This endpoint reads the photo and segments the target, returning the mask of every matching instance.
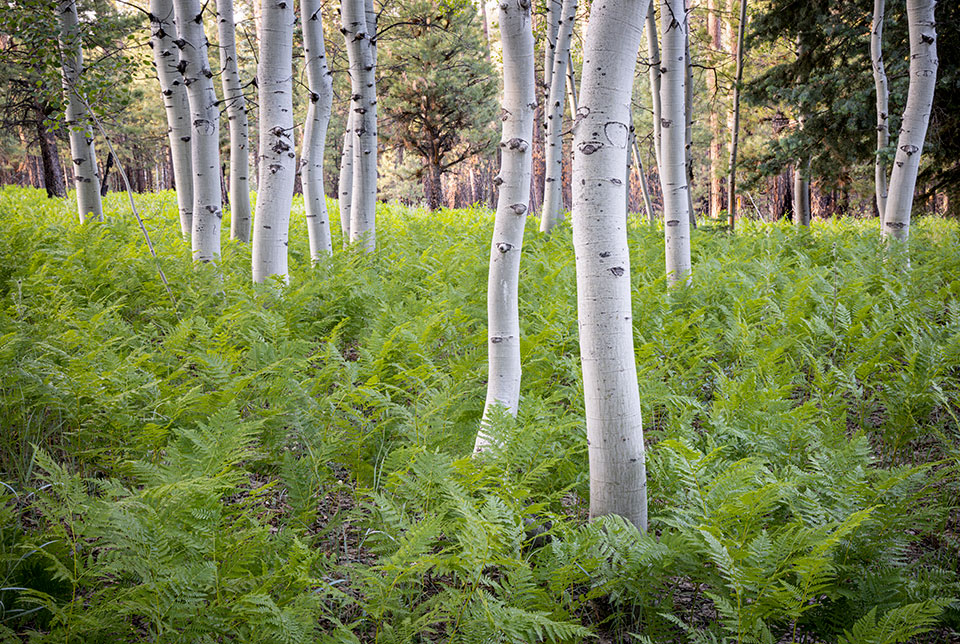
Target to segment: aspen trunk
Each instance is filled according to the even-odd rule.
[[[638,144],[635,135],[632,139],[632,147],[637,166],[643,201],[649,224],[652,225],[655,223],[655,215],[650,197],[647,179],[642,161]]]
[[[348,108],[346,119],[346,129],[344,133],[338,187],[340,222],[344,246],[350,242],[351,203],[352,197],[354,154],[354,144],[356,133],[353,127],[353,112]]]
[[[739,133],[740,101],[740,93],[742,80],[744,39],[747,19],[746,7],[748,0],[741,0],[739,22],[737,35],[735,59],[736,73],[732,106],[732,120],[730,124],[731,136],[728,181],[728,220],[730,231],[734,230],[737,213],[736,192],[736,174]]]
[[[655,3],[651,1],[648,6],[646,17],[646,38],[648,50],[650,91],[652,104],[654,148],[655,152],[655,163],[659,173],[661,171],[661,59],[658,38],[658,33],[655,11]]]
[[[934,12],[936,0],[907,0],[910,50],[910,79],[906,105],[904,110],[883,220],[883,236],[901,240],[908,240],[912,206],[918,170],[933,101],[938,66]]]
[[[233,11],[233,0],[217,0],[219,46],[220,50],[221,80],[229,127],[230,155],[229,196],[231,219],[231,238],[245,242],[250,241],[251,217],[249,174],[249,137],[246,104],[237,64],[235,21]]]
[[[693,138],[693,80],[689,34],[689,9],[685,7],[688,17],[684,38],[685,58],[684,62],[685,72],[684,97],[685,123],[684,165],[687,184],[687,194],[688,210],[691,228],[697,229],[697,218],[692,199],[693,183],[693,162],[692,158]],[[687,0],[684,5],[688,5]]]
[[[375,26],[371,21],[363,0],[342,0],[341,10],[342,28],[346,42],[350,69],[352,92],[351,98],[352,126],[356,134],[353,143],[353,171],[351,205],[350,241],[361,241],[366,252],[372,252],[376,245],[375,215],[377,188],[377,118],[375,72],[376,67]]]
[[[561,12],[553,59],[553,70],[550,76],[551,83],[545,107],[546,121],[546,147],[544,203],[542,211],[540,227],[541,232],[548,233],[560,221],[563,203],[562,188],[562,175],[563,149],[562,134],[564,103],[564,93],[570,47],[577,7],[577,0],[564,0]]]
[[[575,72],[571,48],[568,46],[567,65],[567,77],[566,84],[570,113],[574,119],[578,109],[577,88],[575,76]]]
[[[323,172],[326,133],[331,115],[333,93],[331,76],[326,59],[320,0],[301,0],[301,16],[308,82],[309,96],[301,156],[301,172],[311,260],[316,261],[332,253],[332,243],[324,189]]]
[[[803,160],[798,160],[794,172],[793,197],[793,205],[794,221],[797,226],[809,226],[811,222],[810,191],[810,187],[808,175],[808,163]]]
[[[488,280],[488,382],[483,422],[476,438],[475,451],[481,452],[490,440],[486,432],[490,411],[498,406],[515,416],[517,412],[521,377],[518,296],[519,271],[524,228],[530,195],[532,151],[536,98],[534,62],[534,42],[532,33],[530,0],[512,1],[499,4],[499,22],[501,34],[504,82],[502,105],[501,169],[494,183],[500,186],[491,247]]]
[[[644,531],[647,523],[645,455],[633,339],[629,251],[626,233],[622,176],[629,138],[631,89],[647,1],[636,2],[611,0],[592,4],[586,38],[580,97],[580,117],[574,127],[573,231],[577,276],[578,310],[590,473],[590,516],[619,514]],[[667,77],[680,76],[679,120],[682,124],[683,25],[679,25],[679,74],[671,72]],[[682,131],[678,166],[683,176]]]
[[[667,281],[670,286],[689,283],[691,279],[690,239],[690,219],[685,159],[686,128],[685,101],[686,68],[685,61],[685,40],[687,16],[683,0],[661,0],[662,57],[661,66],[661,155],[660,176],[664,205],[664,221]]]
[[[560,51],[557,46],[563,13],[562,6],[562,0],[545,0],[546,9],[545,24],[542,95],[543,99],[542,104],[547,104],[551,95],[553,74],[555,67],[555,60]],[[548,120],[549,118],[548,111],[544,109],[543,118],[543,128],[546,133],[549,126]]]
[[[192,174],[190,110],[183,78],[179,68],[180,55],[175,43],[178,39],[172,0],[151,0],[150,11],[152,24],[151,43],[155,65],[160,85],[168,127],[168,136],[174,173],[181,231],[185,239],[191,236],[193,213],[193,178]]]
[[[82,223],[88,219],[102,220],[102,207],[100,193],[100,181],[93,142],[93,133],[86,106],[78,91],[77,84],[83,69],[82,42],[76,4],[76,0],[61,0],[56,8],[60,29],[59,39],[61,54],[63,87],[67,98],[65,121],[68,128],[79,218]]]
[[[889,144],[888,101],[888,87],[882,51],[882,35],[885,12],[884,0],[875,0],[874,5],[871,34],[871,55],[876,94],[876,105],[877,157],[875,163],[875,185],[877,209],[882,223],[887,199],[887,174],[885,165],[880,156],[883,149]]]
[[[261,29],[258,74],[260,121],[260,173],[252,245],[252,274],[254,282],[262,282],[269,276],[276,275],[288,281],[287,250],[289,224],[296,170],[292,92],[292,44],[295,19],[293,4],[285,0],[264,0],[261,4]]]
[[[174,0],[174,5],[181,58],[180,66],[186,87],[191,117],[191,158],[193,177],[193,216],[191,237],[194,260],[213,261],[220,256],[220,234],[222,211],[219,153],[219,107],[212,80],[213,74],[209,66],[207,42],[202,23],[200,0]]]

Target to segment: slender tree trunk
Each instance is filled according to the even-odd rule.
[[[632,147],[637,166],[643,201],[649,224],[652,225],[655,223],[655,216],[649,192],[649,188],[636,137],[632,137]]]
[[[936,4],[935,0],[907,0],[910,49],[910,78],[906,106],[904,110],[883,220],[883,236],[901,240],[908,240],[912,205],[922,149],[924,144],[933,100],[938,66],[934,10]]]
[[[316,261],[332,253],[332,242],[324,188],[323,171],[326,133],[331,115],[333,94],[332,77],[327,65],[320,0],[301,0],[301,16],[308,82],[309,96],[301,156],[301,172],[311,260]]]
[[[194,259],[200,261],[213,261],[219,257],[222,207],[219,154],[219,107],[213,84],[199,0],[174,0],[174,5],[181,58],[180,66],[186,87],[191,116],[191,144],[194,200],[193,204],[192,245]]]
[[[376,247],[375,213],[377,190],[377,117],[375,71],[376,67],[375,26],[368,18],[368,13],[363,0],[342,0],[341,10],[342,28],[346,40],[350,69],[352,92],[351,100],[352,124],[355,130],[351,208],[350,241],[362,241],[364,249],[371,253]]]
[[[168,126],[168,136],[174,173],[181,231],[186,239],[191,235],[194,202],[191,149],[191,128],[190,109],[183,77],[180,71],[180,54],[175,44],[178,39],[172,0],[151,0],[150,8],[151,20],[151,44]]]
[[[645,455],[633,340],[629,251],[626,234],[622,177],[629,137],[631,91],[647,1],[611,0],[592,4],[586,39],[580,99],[582,116],[574,126],[576,156],[574,162],[573,240],[576,258],[579,326],[590,472],[590,517],[618,513],[645,531],[647,522]],[[674,76],[680,77],[678,120],[682,124],[683,31],[680,21],[670,27],[679,34],[678,70],[670,68],[666,81],[669,86]],[[679,170],[682,178],[682,129],[679,151]],[[670,6],[661,14],[670,25]]]
[[[740,0],[740,11],[736,49],[736,74],[733,98],[730,153],[728,183],[728,220],[730,231],[734,230],[737,213],[736,194],[736,174],[739,133],[740,105],[740,93],[742,81],[743,67],[744,39],[747,20],[747,0]]]
[[[572,48],[568,47],[567,64],[567,76],[566,85],[570,112],[573,118],[576,116],[578,108],[577,89],[574,65],[572,55]]]
[[[662,143],[661,136],[661,59],[658,38],[658,33],[655,11],[655,3],[651,1],[648,6],[646,17],[646,39],[648,48],[650,89],[652,105],[654,146],[655,154],[655,163],[659,172],[661,172],[661,147]]]
[[[60,163],[56,139],[54,133],[46,127],[42,113],[37,120],[36,125],[40,156],[43,166],[44,184],[48,197],[66,197],[65,182]]]
[[[233,8],[233,0],[217,0],[219,46],[220,50],[221,79],[229,126],[230,153],[229,198],[231,217],[231,238],[245,242],[250,241],[251,217],[249,174],[249,141],[246,103],[239,74],[236,49],[236,35]]]
[[[495,181],[500,187],[491,248],[488,281],[488,381],[483,423],[476,439],[475,451],[482,451],[490,440],[486,430],[493,407],[501,407],[514,416],[517,412],[521,377],[518,296],[519,272],[524,226],[527,214],[531,179],[531,155],[536,97],[534,62],[534,42],[532,33],[530,0],[500,3],[499,10],[504,81],[500,172]]]
[[[685,158],[686,129],[685,102],[686,67],[685,62],[685,38],[687,17],[683,0],[661,0],[662,57],[661,68],[661,154],[660,176],[664,203],[664,220],[667,280],[670,285],[690,283],[691,278],[690,239],[690,220]]]
[[[252,274],[254,282],[262,282],[269,276],[276,275],[288,281],[287,250],[289,225],[296,171],[292,93],[292,44],[295,19],[293,4],[285,0],[264,0],[261,4],[261,32],[258,73],[261,167],[252,244]]]
[[[793,209],[794,221],[797,226],[809,226],[811,222],[810,185],[808,176],[809,161],[798,160],[794,172],[793,197]]]
[[[555,59],[562,53],[557,46],[563,13],[562,0],[545,0],[546,9],[545,20],[545,29],[543,59],[543,81],[542,86],[543,104],[548,103],[552,90],[552,81],[555,68]],[[545,133],[549,127],[548,121],[549,115],[548,111],[544,109],[543,118],[543,126]]]
[[[719,219],[722,206],[720,172],[721,137],[718,107],[709,110],[709,124],[711,135],[711,141],[709,151],[710,172],[709,205],[709,217],[714,220]],[[707,32],[712,52],[721,51],[720,22],[717,17],[716,0],[708,0]],[[716,105],[718,91],[717,76],[715,72],[708,71],[707,78],[708,94],[712,105]]]
[[[545,106],[546,120],[546,148],[544,202],[541,218],[540,231],[548,234],[554,226],[560,222],[563,203],[562,186],[563,141],[562,134],[565,86],[570,44],[572,36],[577,7],[577,0],[564,0],[561,11],[553,61],[553,70],[550,76],[551,84]]]
[[[77,84],[83,69],[82,42],[76,4],[76,0],[59,0],[56,9],[60,26],[60,46],[62,62],[62,81],[67,100],[65,120],[68,128],[79,216],[81,224],[89,218],[97,220],[103,219],[100,192],[100,181],[93,142],[93,132],[89,122],[86,106],[78,92]]]
[[[350,240],[351,205],[353,186],[354,149],[356,134],[353,124],[353,113],[348,106],[341,158],[340,172],[338,184],[339,210],[342,235],[344,245],[348,244]]]
[[[626,157],[625,174],[623,184],[625,188],[625,213],[626,221],[629,221],[631,202],[631,187],[632,153],[635,140],[635,129],[633,125],[633,115],[631,109],[631,118],[626,151],[627,159]]]
[[[887,199],[887,173],[885,165],[880,155],[889,143],[888,100],[888,87],[882,51],[882,37],[885,8],[884,0],[874,0],[874,7],[871,34],[871,55],[876,93],[876,105],[877,155],[875,163],[875,185],[877,209],[882,223]]]
[[[693,80],[689,33],[689,1],[685,0],[685,10],[688,16],[684,38],[685,57],[684,61],[685,75],[684,94],[685,128],[684,162],[687,185],[687,197],[690,226],[693,230],[697,228],[697,218],[692,198],[693,184],[693,162],[692,158],[693,138]]]

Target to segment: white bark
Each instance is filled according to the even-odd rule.
[[[568,97],[569,107],[571,115],[575,117],[578,108],[577,89],[574,66],[572,55],[572,48],[568,47],[567,64],[567,77],[566,84]]]
[[[690,223],[688,207],[688,189],[685,165],[686,122],[685,111],[685,86],[686,82],[685,43],[687,16],[683,0],[661,0],[662,57],[661,64],[661,151],[660,177],[664,204],[664,218],[666,269],[668,282],[671,286],[691,282],[690,236]]]
[[[889,143],[888,100],[889,92],[882,51],[882,35],[885,12],[885,5],[884,0],[874,0],[874,7],[871,34],[871,55],[876,94],[876,103],[877,157],[875,163],[875,180],[876,202],[882,225],[887,197],[887,175],[886,168],[880,157],[880,153]]]
[[[253,282],[262,282],[269,276],[276,275],[288,280],[287,251],[289,224],[296,170],[293,133],[294,129],[292,98],[292,44],[295,19],[293,4],[288,0],[264,0],[261,4],[261,31],[258,74],[260,121],[260,166],[259,189],[253,228],[252,261]]]
[[[76,5],[76,0],[60,0],[56,8],[60,29],[60,42],[63,88],[67,98],[65,120],[68,128],[79,218],[81,223],[89,219],[102,220],[102,207],[100,193],[100,181],[93,142],[93,134],[86,105],[78,92],[77,83],[83,68],[82,42]]]
[[[499,192],[491,248],[488,281],[488,381],[483,423],[476,439],[475,450],[481,452],[490,440],[485,430],[492,407],[501,407],[513,415],[517,414],[521,376],[518,298],[519,271],[524,228],[530,196],[532,145],[536,99],[534,63],[534,42],[532,33],[530,0],[500,2],[499,11],[504,81],[500,173],[495,179]]]
[[[342,235],[344,246],[350,241],[351,202],[352,198],[354,149],[356,134],[352,121],[353,112],[348,109],[345,132],[344,132],[339,179],[338,183],[339,211]]]
[[[561,50],[557,47],[563,12],[562,4],[563,0],[545,0],[546,5],[543,71],[543,90],[544,102],[548,101],[552,91],[553,76],[555,69],[555,61]],[[548,114],[544,109],[543,118],[543,125],[545,132],[549,129]]]
[[[350,241],[361,241],[365,250],[370,253],[375,249],[376,243],[375,213],[377,189],[377,106],[375,78],[376,61],[375,36],[375,25],[371,23],[372,5],[368,8],[362,0],[342,0],[341,10],[342,28],[346,42],[350,69],[352,92],[351,100],[352,126],[355,130],[351,208]]]
[[[562,171],[563,149],[562,134],[565,88],[570,45],[576,16],[577,0],[564,0],[562,7],[553,60],[553,71],[549,78],[551,83],[544,112],[546,116],[546,129],[545,180],[544,199],[540,227],[541,232],[548,233],[560,221],[563,204],[562,189]]]
[[[653,117],[655,161],[659,173],[661,165],[661,61],[658,39],[658,32],[655,14],[655,3],[650,1],[646,17],[646,38],[648,49],[649,67],[648,71],[652,104],[651,106]]]
[[[573,240],[576,257],[578,309],[590,472],[590,517],[608,514],[622,515],[644,531],[647,522],[645,456],[633,339],[629,252],[625,223],[623,174],[629,138],[630,102],[636,60],[648,1],[609,0],[592,4],[585,46],[578,119],[574,127],[573,208]],[[680,35],[680,69],[682,78],[682,31]],[[682,173],[682,146],[679,165]],[[680,101],[682,123],[682,87]]]
[[[798,160],[795,169],[793,187],[793,199],[794,221],[797,226],[809,226],[811,222],[809,172],[809,161]]]
[[[218,26],[221,72],[221,80],[229,125],[230,157],[229,194],[231,221],[231,238],[245,242],[250,241],[251,215],[249,175],[249,140],[246,104],[237,63],[235,22],[233,11],[233,0],[217,0]]]
[[[193,204],[192,247],[194,259],[200,261],[213,261],[220,256],[220,233],[222,214],[221,187],[219,160],[219,109],[212,79],[213,74],[209,66],[207,40],[203,30],[200,0],[174,0],[174,4],[179,42],[182,72],[186,86],[191,115],[191,145],[194,199]]]
[[[908,240],[912,205],[921,155],[933,101],[938,66],[934,12],[936,0],[907,0],[910,49],[910,78],[906,106],[903,114],[883,221],[883,235],[900,240]]]
[[[174,18],[172,0],[151,0],[150,8],[151,18],[151,44],[166,115],[181,229],[183,235],[187,238],[192,234],[193,178],[192,174],[190,110],[182,74],[179,69],[180,55],[174,43],[178,38]]]
[[[652,225],[655,223],[655,216],[649,192],[649,188],[636,137],[632,137],[632,147],[638,171],[643,201],[649,224]]]
[[[320,0],[301,0],[301,16],[308,82],[309,96],[301,156],[301,173],[311,260],[316,261],[332,253],[332,245],[323,178],[323,170],[326,132],[330,120],[333,94],[331,74],[326,60]]]

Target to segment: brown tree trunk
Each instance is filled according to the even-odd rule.
[[[719,111],[716,107],[710,110],[709,119],[709,124],[711,135],[711,142],[709,148],[710,176],[709,189],[709,215],[712,220],[720,219],[722,187],[721,189],[720,170],[721,142],[722,133],[720,127]],[[714,61],[716,52],[721,51],[721,23],[717,16],[716,7],[717,0],[708,0],[707,30]],[[707,76],[708,91],[710,100],[715,103],[718,97],[717,74],[708,69]]]
[[[443,190],[441,178],[440,164],[434,159],[428,160],[426,171],[423,177],[424,195],[428,207],[432,212],[443,207]]]

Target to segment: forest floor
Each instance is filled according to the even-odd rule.
[[[816,220],[809,230],[745,220],[735,235],[705,225],[693,233],[694,284],[668,292],[663,275],[663,232],[636,219],[630,221],[635,346],[648,454],[650,529],[645,535],[616,517],[587,521],[588,478],[577,332],[574,261],[568,225],[545,239],[530,220],[523,251],[520,294],[523,378],[519,418],[494,418],[494,447],[478,459],[470,456],[485,397],[485,295],[492,213],[482,208],[434,213],[381,203],[375,256],[341,248],[336,231],[334,257],[311,267],[299,199],[291,223],[290,284],[251,285],[249,246],[225,240],[218,265],[195,265],[178,231],[173,193],[136,196],[172,292],[168,294],[123,196],[111,195],[104,222],[80,226],[69,206],[33,190],[5,188],[0,200],[0,642],[804,642],[960,642],[960,251],[960,228],[954,220],[922,219],[912,226],[909,263],[902,249],[883,247],[875,221]]]

